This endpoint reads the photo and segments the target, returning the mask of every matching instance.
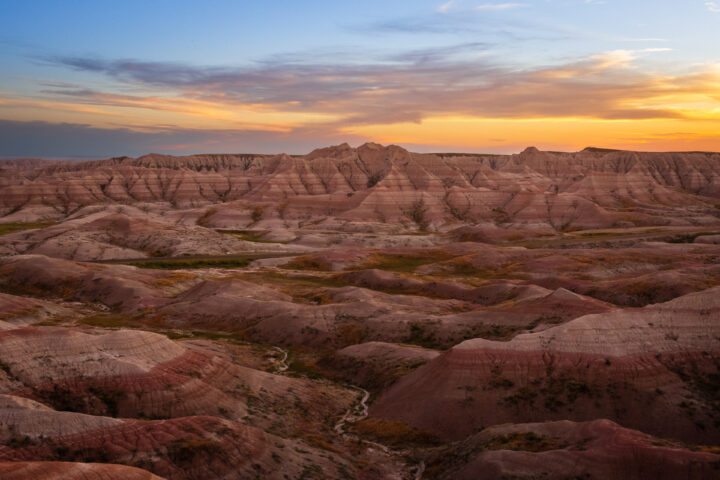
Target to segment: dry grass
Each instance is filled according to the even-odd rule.
[[[366,261],[367,262],[356,268],[361,270],[366,269],[376,269],[400,272],[413,272],[419,267],[425,265],[446,261],[454,257],[453,255],[443,250],[434,249],[410,253],[379,253],[371,255]]]
[[[39,229],[54,225],[56,222],[12,222],[8,223],[0,223],[0,236],[18,232],[31,229]]]
[[[556,439],[545,437],[534,432],[525,432],[521,433],[511,433],[507,435],[495,436],[490,439],[487,443],[483,445],[486,450],[509,450],[535,452],[540,452],[564,448],[568,445],[562,443]]]
[[[154,279],[152,282],[152,285],[157,288],[172,287],[184,282],[197,278],[197,276],[186,272],[172,272],[167,275],[163,277]]]
[[[436,445],[441,442],[434,434],[412,427],[400,421],[380,419],[376,418],[366,418],[353,424],[353,428],[356,433],[364,437],[368,437],[385,445],[398,446],[411,444],[416,445]]]
[[[304,255],[294,258],[293,260],[282,266],[282,268],[298,270],[305,270],[326,271],[330,271],[330,264],[326,261],[313,255]]]
[[[180,258],[166,259],[148,260],[125,262],[124,263],[141,268],[154,269],[164,269],[168,270],[183,269],[216,268],[243,268],[250,264],[254,258],[242,257],[221,257],[211,258]]]

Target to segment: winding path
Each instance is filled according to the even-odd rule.
[[[369,414],[369,409],[368,402],[370,395],[368,391],[360,387],[353,385],[346,386],[359,392],[358,400],[350,407],[335,425],[334,429],[337,434],[347,439],[364,443],[378,449],[388,455],[404,457],[412,453],[410,450],[396,450],[379,443],[360,438],[359,436],[345,432],[345,426],[349,423],[353,423],[367,418]],[[271,347],[282,354],[282,358],[277,358],[276,372],[279,373],[285,372],[289,367],[287,361],[289,352],[277,346]],[[421,479],[425,469],[425,461],[421,461],[413,470],[413,479],[417,480]]]
[[[277,363],[276,368],[276,373],[284,372],[288,370],[289,366],[287,362],[289,352],[277,346],[274,346],[273,349],[281,353],[282,357],[276,360]]]
[[[357,441],[373,446],[388,455],[404,457],[412,453],[409,449],[400,450],[396,450],[379,443],[363,439],[356,435],[345,432],[345,425],[348,423],[354,423],[367,417],[369,413],[368,401],[370,394],[366,389],[353,385],[349,385],[349,387],[356,390],[361,393],[359,401],[352,406],[347,411],[334,427],[335,431],[340,435],[350,440]],[[425,470],[425,463],[421,460],[419,464],[414,469],[413,480],[420,480]]]

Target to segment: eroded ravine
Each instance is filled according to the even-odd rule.
[[[344,438],[351,441],[360,442],[377,449],[388,455],[399,457],[407,464],[406,458],[413,453],[408,449],[399,450],[391,448],[380,443],[367,440],[356,435],[345,431],[345,426],[349,423],[355,423],[368,417],[369,411],[368,401],[370,396],[368,391],[360,387],[353,385],[348,385],[348,387],[358,391],[360,393],[358,401],[352,405],[335,426],[335,431]],[[417,480],[421,479],[425,469],[425,463],[421,460],[417,465],[412,467],[408,466],[408,469],[413,475],[412,479]]]
[[[391,448],[380,443],[364,439],[357,435],[346,431],[346,425],[360,421],[368,417],[369,413],[369,407],[368,403],[370,396],[370,392],[365,389],[355,385],[347,384],[344,386],[359,393],[356,401],[352,404],[335,425],[334,430],[337,434],[346,440],[362,443],[383,453],[388,456],[399,458],[405,466],[398,474],[398,478],[408,478],[406,474],[411,473],[414,480],[421,479],[425,469],[425,465],[424,461],[420,461],[417,465],[412,466],[408,464],[406,458],[412,454],[412,450],[406,449],[400,450]],[[280,357],[275,357],[275,372],[278,374],[285,372],[290,368],[287,362],[289,355],[288,351],[278,346],[274,346],[271,348],[280,354]]]

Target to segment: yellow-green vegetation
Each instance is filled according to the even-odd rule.
[[[0,223],[0,236],[18,232],[31,229],[38,229],[45,228],[49,226],[54,225],[55,222],[12,222],[8,223]]]
[[[434,249],[410,253],[377,253],[370,256],[365,263],[358,267],[360,269],[377,269],[401,272],[412,272],[420,266],[446,261],[454,257],[452,254],[443,250]]]
[[[168,287],[172,287],[184,282],[194,279],[196,276],[192,274],[184,272],[172,272],[161,278],[154,279],[152,283],[155,287],[159,288]]]
[[[685,449],[696,452],[710,453],[715,454],[720,454],[720,446],[712,445],[699,445],[687,444],[683,442],[676,441],[665,439],[656,439],[651,443],[655,446],[658,446],[674,448]]]
[[[359,435],[363,437],[368,437],[375,441],[386,445],[395,446],[401,446],[410,444],[417,445],[436,445],[441,442],[434,434],[408,425],[400,421],[375,418],[366,418],[353,424],[353,430]]]

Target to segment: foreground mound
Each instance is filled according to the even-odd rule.
[[[508,425],[490,428],[436,454],[429,462],[427,473],[431,478],[460,480],[481,478],[491,480],[513,478],[614,478],[643,480],[648,479],[708,479],[720,475],[720,455],[685,449],[680,445],[654,438],[636,431],[623,428],[607,419],[581,423],[566,421],[530,424]]]
[[[136,468],[111,464],[31,461],[29,462],[0,462],[0,477],[6,480],[133,480],[161,480],[161,478],[146,471]]]
[[[607,417],[624,425],[664,437],[672,437],[695,443],[712,443],[720,440],[720,407],[716,393],[720,359],[720,322],[720,289],[716,288],[641,309],[617,310],[583,317],[538,333],[519,335],[507,343],[477,339],[465,341],[397,382],[373,406],[371,413],[376,416],[398,419],[450,439],[462,438],[489,425],[559,419],[584,420]]]

